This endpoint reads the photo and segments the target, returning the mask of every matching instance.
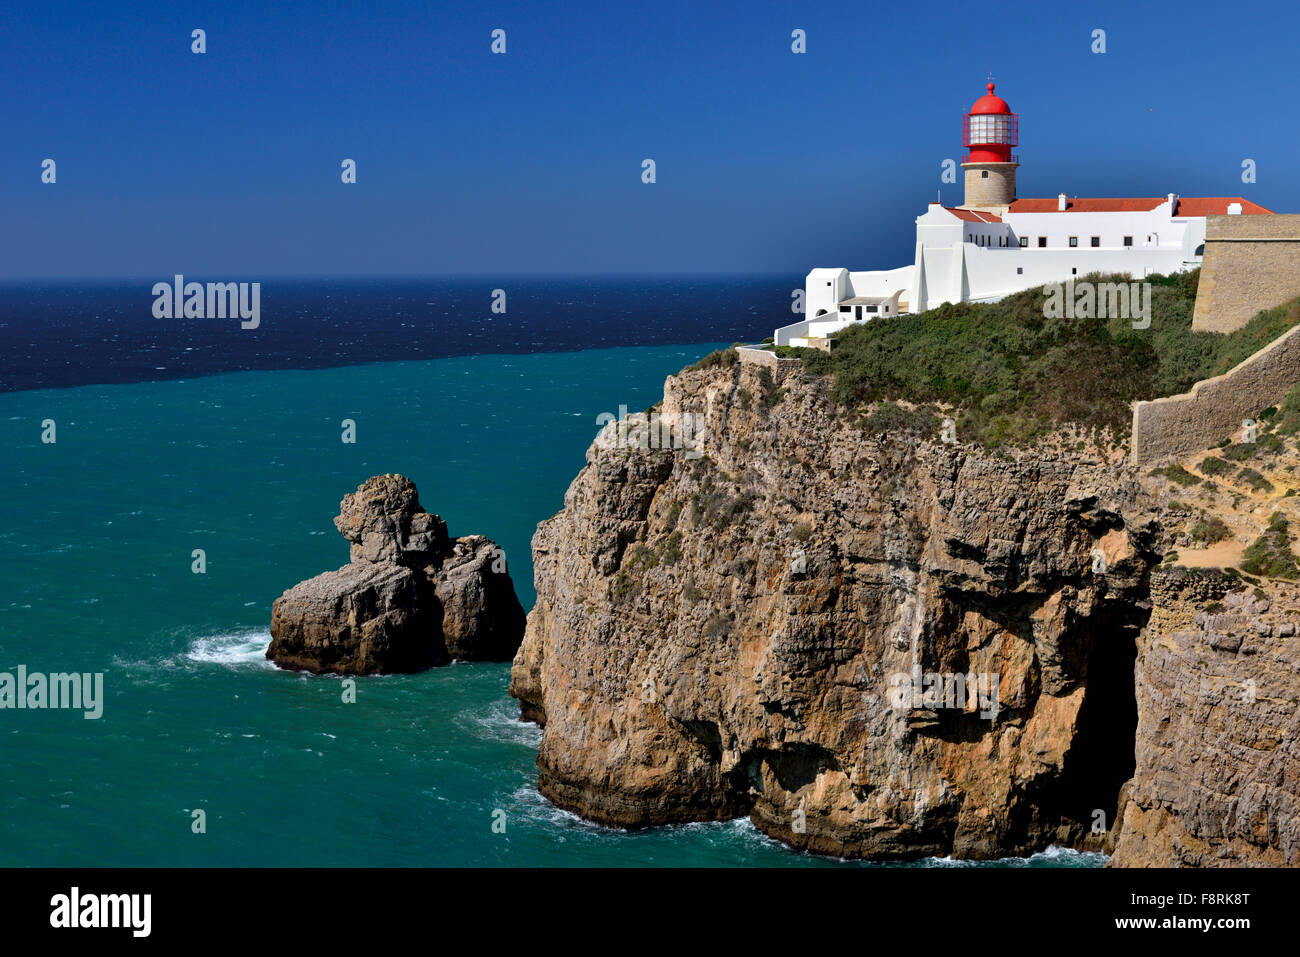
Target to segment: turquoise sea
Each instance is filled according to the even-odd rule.
[[[400,471],[417,482],[423,506],[444,516],[452,534],[483,533],[503,544],[524,607],[534,602],[529,543],[535,524],[558,510],[603,412],[644,409],[660,398],[663,379],[716,346],[703,344],[533,354],[473,356],[303,371],[239,372],[195,379],[0,393],[0,670],[105,672],[103,718],[86,721],[79,711],[0,711],[0,866],[844,865],[787,850],[740,821],[626,833],[592,826],[550,806],[535,790],[536,727],[520,723],[507,690],[509,665],[459,665],[410,676],[360,679],[356,704],[343,704],[340,679],[276,671],[263,660],[271,603],[290,584],[347,562],[347,545],[331,525],[341,497],[371,474]],[[1099,856],[1051,851],[1010,866],[1095,866]],[[356,421],[356,445],[340,441],[344,418]],[[193,550],[206,551],[206,574],[191,572]],[[57,442],[41,443],[42,421],[56,422]],[[192,833],[193,810],[206,814],[206,833]]]

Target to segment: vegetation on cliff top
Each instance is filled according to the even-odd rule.
[[[1300,300],[1261,313],[1232,334],[1192,332],[1191,323],[1199,276],[1198,271],[1151,278],[1150,328],[1135,329],[1130,318],[1053,318],[1046,316],[1042,288],[1026,290],[994,303],[951,303],[923,313],[876,319],[841,331],[835,351],[793,349],[811,373],[833,376],[833,397],[838,403],[858,409],[886,399],[955,407],[959,437],[991,445],[1028,443],[1069,422],[1125,437],[1131,422],[1130,402],[1185,392],[1197,381],[1225,372],[1300,321]],[[1092,275],[1083,278],[1093,282],[1122,282],[1127,277]]]
[[[1289,523],[1281,513],[1274,513],[1264,533],[1245,550],[1240,568],[1247,573],[1277,578],[1294,579],[1300,577],[1300,568],[1290,546]]]

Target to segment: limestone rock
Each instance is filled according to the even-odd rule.
[[[446,525],[439,516],[429,514],[420,506],[416,486],[406,477],[389,474],[368,479],[356,492],[347,494],[341,502],[341,512],[334,520],[335,527],[351,544],[351,559],[355,562],[394,562],[411,566],[422,566],[447,553],[449,542]]]
[[[752,402],[775,384],[744,362],[727,369],[690,370],[668,379],[660,415],[702,419],[702,457],[597,438],[558,515],[540,525],[533,542],[538,598],[513,668],[511,689],[525,716],[545,723],[539,754],[539,789],[555,803],[598,822],[628,827],[749,815],[760,829],[796,847],[842,856],[896,858],[936,855],[981,858],[1033,852],[1054,843],[1101,849],[1107,836],[1092,834],[1094,808],[1115,820],[1121,785],[1132,775],[1134,641],[1149,611],[1141,606],[1145,576],[1161,554],[1142,489],[1101,460],[1082,455],[998,454],[906,435],[869,435],[830,402],[823,381],[797,374],[784,378],[781,402]],[[951,683],[951,703],[894,699],[915,669]],[[984,702],[955,688],[958,674],[984,687]],[[1094,550],[1105,556],[1105,573],[1094,572]]]
[[[297,584],[273,603],[271,631],[274,639],[268,654],[280,668],[342,674],[375,674],[419,671],[446,661],[448,654],[440,633],[436,602],[432,601],[429,584],[421,574],[394,563],[354,563]]]
[[[1215,571],[1175,569],[1153,575],[1154,609],[1150,625],[1139,640],[1135,675],[1139,721],[1136,737],[1136,769],[1112,861],[1115,866],[1300,866],[1300,648],[1287,634],[1300,618],[1300,588],[1276,581],[1250,586]],[[1203,611],[1207,602],[1228,609],[1220,614]]]
[[[498,545],[481,535],[450,539],[443,519],[422,509],[414,483],[401,475],[374,476],[344,498],[334,524],[351,545],[351,564],[293,586],[273,603],[270,645],[266,653],[278,666],[317,673],[374,674],[417,671],[453,660],[507,661],[514,655],[523,634],[524,616]]]
[[[510,660],[518,649],[525,628],[525,614],[515,595],[512,582],[504,571],[504,557],[495,543],[479,534],[457,539],[440,567],[436,585],[436,595],[442,610],[442,633],[448,651],[452,658],[501,661]]]
[[[840,856],[886,859],[935,855],[980,858],[1028,854],[1053,844],[1114,852],[1114,865],[1300,864],[1300,656],[1300,590],[1272,582],[1255,589],[1159,566],[1169,547],[1160,500],[1121,459],[1064,448],[986,451],[914,434],[870,434],[829,399],[827,381],[779,367],[776,379],[743,362],[669,376],[658,415],[672,422],[698,415],[703,457],[620,442],[611,423],[593,443],[559,513],[539,526],[532,542],[538,598],[513,665],[510,689],[525,718],[542,723],[538,787],[552,802],[597,822],[630,828],[748,815],[761,830],[795,847]],[[979,694],[961,694],[955,677],[974,679]],[[953,692],[927,696],[931,675]]]

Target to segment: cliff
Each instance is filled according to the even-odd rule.
[[[544,729],[538,756],[539,788],[551,801],[594,821],[628,828],[749,815],[760,829],[794,847],[839,856],[890,859],[933,855],[984,858],[1031,853],[1053,844],[1110,851],[1119,839],[1118,864],[1205,863],[1225,839],[1238,845],[1237,861],[1295,863],[1295,753],[1278,736],[1295,715],[1218,712],[1213,730],[1202,720],[1210,703],[1195,685],[1222,665],[1207,648],[1179,649],[1184,622],[1208,602],[1150,585],[1167,543],[1159,488],[1115,457],[1075,450],[997,452],[939,441],[924,414],[898,409],[862,418],[831,402],[829,380],[805,374],[796,363],[723,362],[670,377],[647,442],[644,417],[606,427],[593,444],[559,514],[540,525],[533,541],[538,599],[513,667],[510,692]],[[1272,662],[1267,695],[1282,702],[1300,683],[1284,668],[1287,625],[1280,622],[1249,660]],[[1233,766],[1209,773],[1228,744],[1256,782],[1244,801],[1236,792]],[[1207,770],[1189,813],[1185,769],[1199,760]],[[1213,817],[1230,804],[1239,818],[1225,834]],[[1269,774],[1258,747],[1287,758]],[[694,433],[699,444],[667,449]]]
[[[540,789],[553,801],[595,821],[631,827],[750,814],[759,828],[795,846],[848,857],[993,856],[1031,851],[1054,843],[1101,846],[1105,835],[1091,835],[1096,812],[1113,822],[1121,784],[1132,774],[1134,640],[1145,621],[1145,578],[1159,556],[1152,517],[1140,486],[1100,459],[1073,454],[993,454],[899,430],[873,435],[830,403],[826,381],[796,373],[782,381],[748,363],[684,372],[667,381],[661,415],[678,429],[696,414],[704,453],[636,448],[611,423],[593,445],[560,514],[540,526],[533,542],[538,596],[514,669],[511,693],[546,726],[538,756]],[[1104,556],[1105,573],[1094,572],[1094,551]]]
[[[1160,571],[1152,581],[1154,608],[1150,626],[1140,639],[1136,673],[1139,720],[1136,737],[1137,767],[1112,863],[1118,866],[1293,866],[1300,862],[1300,648],[1296,636],[1300,613],[1300,588],[1280,581],[1243,589],[1241,579],[1215,572],[1181,570]]]

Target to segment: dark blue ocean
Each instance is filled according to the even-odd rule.
[[[791,291],[803,285],[800,277],[515,278],[485,279],[260,280],[260,325],[245,330],[238,319],[154,318],[152,286],[174,280],[171,275],[110,282],[0,284],[0,392],[184,378],[238,371],[326,368],[378,362],[487,354],[531,354],[609,348],[762,339],[776,327],[802,318],[791,313]],[[493,311],[495,290],[504,292],[504,313]],[[185,282],[221,282],[224,277],[184,276]]]
[[[529,542],[537,522],[557,512],[604,412],[646,408],[660,397],[664,378],[722,343],[761,338],[790,319],[790,293],[798,279],[724,279],[264,282],[260,329],[242,331],[237,320],[156,320],[149,281],[118,284],[10,285],[0,289],[0,671],[104,673],[103,717],[87,721],[79,711],[0,711],[0,866],[720,865],[844,866],[787,850],[742,820],[627,833],[590,825],[549,805],[534,788],[538,729],[517,721],[505,665],[457,665],[416,675],[361,679],[355,704],[343,703],[339,679],[277,671],[264,661],[271,602],[294,582],[347,562],[348,549],[331,524],[341,497],[373,473],[402,472],[416,481],[424,506],[445,516],[452,534],[483,533],[501,542],[525,608],[534,601]],[[1052,851],[1009,866],[1095,866],[1100,857]],[[344,418],[356,422],[356,445],[339,441]],[[494,288],[506,290],[506,314],[490,311]],[[193,549],[205,550],[206,574],[192,572]],[[200,810],[207,831],[193,831]],[[42,442],[50,422],[57,441]]]

